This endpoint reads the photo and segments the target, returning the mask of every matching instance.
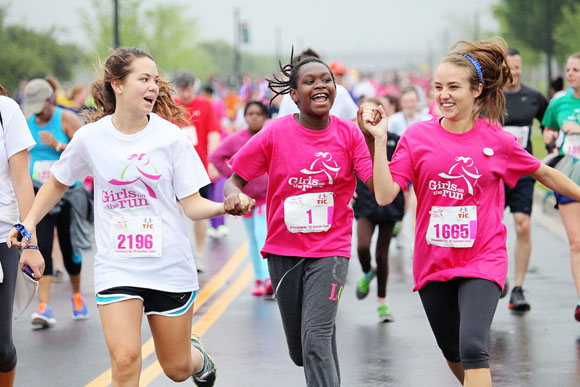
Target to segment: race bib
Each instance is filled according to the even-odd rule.
[[[183,127],[182,129],[186,136],[193,146],[199,145],[198,144],[198,139],[196,130],[195,126],[191,125],[192,126]]]
[[[515,136],[519,144],[524,148],[527,146],[529,137],[530,130],[530,126],[504,126],[503,129],[508,132]]]
[[[324,232],[329,230],[332,225],[334,209],[333,193],[329,192],[323,193],[310,193],[288,197],[284,202],[284,219],[287,229],[293,233],[299,233]]]
[[[467,248],[472,247],[476,238],[477,226],[477,212],[475,206],[460,206],[444,207],[432,206],[430,213],[430,218],[429,225],[426,236],[427,243],[432,245],[444,247]]]
[[[115,257],[160,257],[162,252],[162,221],[160,216],[112,216],[110,223],[110,250]]]
[[[33,167],[32,179],[36,180],[42,183],[46,183],[52,175],[50,169],[54,164],[57,160],[51,160],[49,161],[38,161],[34,162]]]
[[[562,152],[568,156],[572,156],[576,158],[580,158],[580,134],[570,134],[565,136],[564,142],[562,146]]]

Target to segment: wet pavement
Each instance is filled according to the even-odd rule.
[[[580,386],[580,324],[573,319],[573,311],[577,300],[570,271],[568,249],[560,219],[548,206],[546,214],[538,204],[534,210],[532,230],[533,244],[531,263],[525,286],[526,296],[532,306],[531,311],[523,315],[508,311],[508,297],[500,301],[492,326],[489,345],[494,386]],[[304,386],[303,370],[293,365],[288,356],[277,306],[273,300],[253,297],[250,293],[253,281],[244,238],[245,234],[240,220],[229,218],[230,235],[223,239],[209,241],[206,250],[207,272],[200,274],[201,289],[197,299],[193,330],[201,335],[208,350],[213,354],[218,366],[218,386],[251,387],[260,385],[285,387]],[[412,293],[411,258],[410,241],[402,235],[400,249],[394,244],[390,250],[391,271],[388,288],[388,303],[397,321],[379,325],[375,306],[376,282],[371,285],[370,295],[364,300],[355,299],[355,286],[362,272],[356,256],[351,262],[348,280],[343,293],[337,319],[339,352],[343,386],[428,386],[439,387],[459,385],[448,369],[431,333],[417,293]],[[92,254],[85,254],[83,289],[89,305],[90,318],[84,322],[71,320],[70,286],[65,282],[53,285],[52,307],[58,321],[57,326],[47,330],[33,331],[28,318],[33,307],[14,323],[14,334],[19,356],[16,386],[110,386],[109,360],[101,329],[92,286]],[[147,324],[144,318],[142,337],[143,345],[143,368],[141,386],[167,386],[175,384],[161,373],[153,351]],[[508,248],[511,255],[515,238],[511,214],[506,213],[506,223],[509,229]],[[511,262],[509,278],[513,281],[513,262]]]

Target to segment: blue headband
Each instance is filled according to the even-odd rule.
[[[483,77],[482,68],[478,61],[470,55],[468,54],[459,54],[461,55],[468,59],[473,65],[475,68],[477,72],[480,83],[484,84],[483,83]]]

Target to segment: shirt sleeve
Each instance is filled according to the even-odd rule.
[[[235,152],[232,152],[234,142],[233,137],[237,135],[233,134],[226,138],[209,156],[209,160],[216,168],[222,176],[227,177],[231,176],[232,172],[231,168],[228,164],[229,159],[232,157]]]
[[[510,138],[511,152],[507,159],[506,167],[503,178],[504,182],[513,188],[519,179],[524,176],[534,172],[541,166],[541,162],[529,153],[522,147],[519,144],[516,138],[512,136],[514,138]]]
[[[267,169],[269,164],[269,156],[267,150],[270,148],[269,143],[269,132],[268,128],[264,128],[251,138],[233,157],[230,161],[234,173],[235,173],[248,182],[267,173]]]
[[[51,167],[51,171],[54,177],[61,183],[68,186],[73,185],[77,180],[82,180],[87,176],[92,175],[92,165],[89,156],[90,152],[85,148],[85,142],[88,137],[84,135],[87,129],[83,128],[80,128],[75,134],[56,163]]]
[[[35,146],[36,144],[31,134],[24,115],[15,101],[7,97],[2,97],[2,111],[3,131],[6,154],[8,159],[17,153],[23,150],[29,150]]]
[[[547,108],[542,120],[542,126],[550,128],[559,130],[560,129],[559,125],[557,121],[557,103],[554,103],[558,100],[556,100],[550,104]]]
[[[172,154],[173,156],[173,186],[176,197],[180,200],[199,191],[199,189],[209,184],[210,180],[203,164],[194,148],[183,133],[179,132],[177,141],[175,141]]]
[[[398,143],[389,166],[390,171],[394,181],[396,183],[404,190],[406,190],[409,184],[409,182],[413,180],[414,170],[408,143],[407,136],[403,135],[400,139]]]

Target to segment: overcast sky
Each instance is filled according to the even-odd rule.
[[[439,56],[457,39],[473,39],[467,34],[478,20],[480,31],[497,31],[498,26],[492,15],[491,7],[500,0],[363,0],[357,1],[331,0],[143,0],[143,9],[162,3],[177,3],[183,6],[184,14],[198,20],[202,40],[224,40],[233,44],[234,28],[234,8],[239,7],[240,20],[250,25],[250,43],[244,46],[244,50],[260,53],[289,55],[291,44],[298,50],[311,46],[327,57],[337,57],[347,61],[379,61],[396,56],[402,61],[409,61],[418,56]],[[7,19],[7,24],[19,24],[41,30],[56,26],[60,40],[86,45],[87,41],[85,33],[80,24],[79,9],[90,6],[90,0],[0,0],[0,4],[9,4]],[[113,0],[102,0],[103,6],[112,7]]]

